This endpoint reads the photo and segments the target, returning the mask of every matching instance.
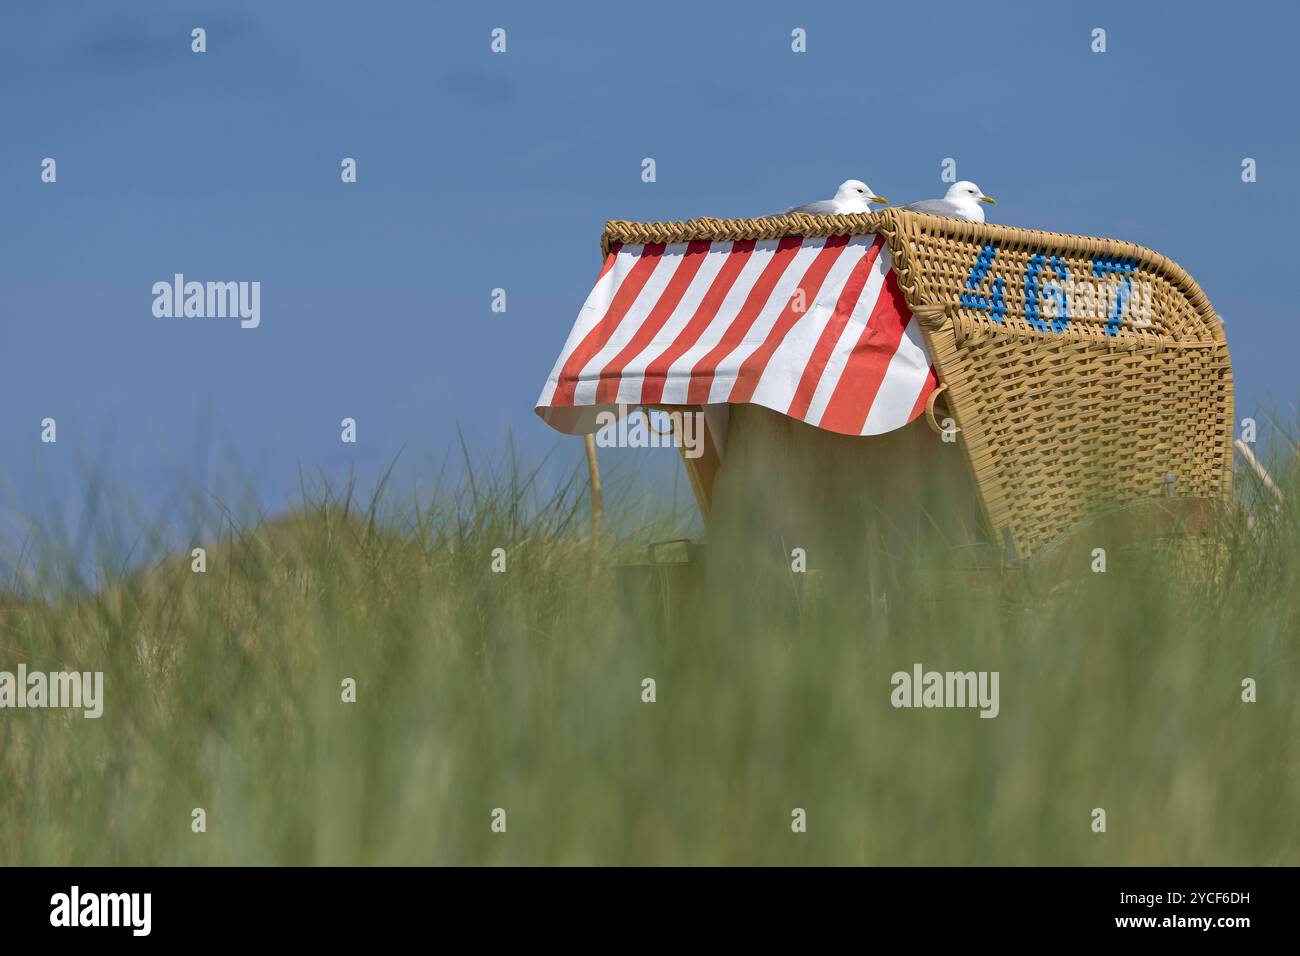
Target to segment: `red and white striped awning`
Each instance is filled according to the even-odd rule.
[[[920,330],[899,288],[883,236],[847,236],[617,245],[612,249],[537,402],[537,413],[555,428],[574,435],[595,431],[598,412],[639,405],[710,406],[753,402],[831,432],[869,436],[897,429],[919,416],[938,382]],[[720,445],[721,437],[714,422],[726,416],[711,415],[710,427]]]

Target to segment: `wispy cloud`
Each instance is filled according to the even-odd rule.
[[[513,101],[517,87],[512,80],[483,71],[473,70],[459,70],[443,74],[442,85],[445,91],[455,97],[464,99],[479,105],[499,105]]]
[[[215,16],[195,16],[188,25],[178,21],[169,29],[159,29],[155,24],[147,27],[141,22],[123,24],[120,19],[106,24],[88,40],[85,50],[87,56],[103,61],[124,63],[143,62],[181,54],[189,51],[190,31],[199,25],[207,31],[210,43],[218,37],[227,42],[256,30],[256,21],[244,15],[219,14]]]

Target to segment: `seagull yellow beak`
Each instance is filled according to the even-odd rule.
[[[885,198],[880,196],[870,196],[870,201],[875,203],[884,205],[888,205],[889,201]]]
[[[996,204],[996,200],[989,196],[981,196],[979,201],[990,204]]]

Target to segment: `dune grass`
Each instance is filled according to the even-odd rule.
[[[1107,571],[1008,602],[995,588],[905,573],[888,589],[713,575],[697,607],[664,609],[654,571],[614,568],[638,558],[645,540],[672,536],[683,516],[645,517],[592,551],[580,479],[543,496],[517,467],[476,473],[458,493],[383,515],[342,495],[318,494],[286,519],[232,527],[208,547],[204,574],[183,554],[142,573],[114,573],[93,592],[70,585],[48,593],[56,557],[0,606],[0,668],[103,670],[106,704],[98,721],[55,710],[0,711],[0,864],[1300,864],[1300,522],[1295,468],[1277,473],[1287,506],[1256,499],[1209,549],[1163,543],[1111,556]],[[974,710],[894,709],[889,676],[918,662],[934,669],[999,671],[1000,715],[981,720]],[[1258,682],[1258,702],[1241,702],[1246,677]],[[791,832],[793,809],[806,810],[807,832]],[[1092,832],[1093,808],[1106,810],[1107,832]],[[192,832],[193,809],[206,811],[206,833]],[[356,703],[342,701],[344,679],[356,680]],[[506,832],[492,832],[494,809],[505,810]],[[643,679],[655,680],[655,702],[643,702]],[[495,548],[504,549],[506,571],[492,570]],[[629,512],[636,502],[609,502],[610,513]]]

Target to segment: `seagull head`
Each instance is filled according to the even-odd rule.
[[[888,200],[878,195],[860,180],[850,179],[840,185],[834,197],[836,202],[859,204],[865,209],[868,203],[874,202],[881,204],[887,204]]]
[[[950,202],[973,205],[979,203],[996,204],[996,200],[984,194],[977,185],[969,181],[959,181],[950,186],[945,197]]]

